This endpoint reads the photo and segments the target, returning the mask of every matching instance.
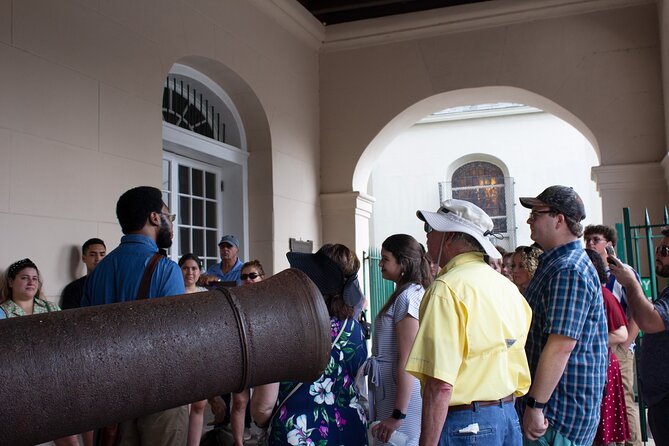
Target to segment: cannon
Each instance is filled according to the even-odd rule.
[[[279,381],[313,381],[319,377],[329,360],[331,345],[329,317],[321,293],[302,271],[289,269],[261,282],[241,287],[177,296],[129,302],[15,318],[0,321],[0,419],[4,420],[0,435],[0,445],[30,445],[96,428],[252,386]]]

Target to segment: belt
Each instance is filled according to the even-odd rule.
[[[478,409],[476,408],[484,407],[493,406],[497,405],[501,407],[505,403],[514,402],[514,398],[513,394],[508,396],[497,400],[487,401],[476,401],[471,404],[459,405],[453,406],[449,406],[448,412],[468,410],[475,411]]]

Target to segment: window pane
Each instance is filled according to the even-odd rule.
[[[206,262],[206,266],[205,270],[208,269],[213,266],[217,263],[218,263],[217,260],[213,259],[208,259]]]
[[[193,224],[195,226],[204,226],[204,215],[203,200],[192,198],[192,204],[193,210],[192,208]]]
[[[179,232],[180,242],[180,256],[191,252],[190,233],[189,228],[180,228]]]
[[[462,166],[455,171],[452,178],[452,187],[454,188],[503,184],[504,182],[504,177],[500,168],[488,162],[471,162]]]
[[[179,192],[185,194],[190,194],[190,179],[189,170],[190,170],[187,166],[179,165],[178,171],[179,179]]]
[[[216,192],[215,177],[214,173],[206,172],[206,198],[213,199],[217,198],[216,197]]]
[[[506,209],[506,202],[503,172],[499,167],[488,162],[478,161],[465,164],[455,171],[452,178],[452,192],[453,198],[469,201],[483,209],[489,216],[493,217],[496,232],[507,232]]]
[[[204,180],[203,175],[203,171],[198,169],[192,169],[192,185],[193,191],[192,195],[200,197],[204,195],[203,191],[204,187],[203,182]]]
[[[204,256],[204,231],[199,229],[192,229],[193,243],[193,251],[196,255],[200,256]]]
[[[217,228],[216,221],[216,202],[208,201],[206,203],[206,228]]]
[[[189,225],[191,224],[191,214],[190,201],[189,197],[179,197],[179,214],[180,218],[179,222],[180,224]]]
[[[210,257],[217,258],[219,254],[219,251],[217,243],[217,231],[210,231],[212,230],[206,232],[206,245],[207,249],[206,256]]]

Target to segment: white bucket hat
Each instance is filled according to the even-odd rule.
[[[418,210],[416,214],[419,219],[425,222],[433,229],[440,232],[458,232],[465,233],[475,238],[481,245],[489,257],[499,260],[502,256],[492,243],[486,237],[493,235],[494,224],[492,220],[482,209],[470,202],[457,199],[450,199],[442,201],[442,205],[437,212],[431,212],[422,210]]]

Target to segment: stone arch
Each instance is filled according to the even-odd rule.
[[[249,153],[247,168],[240,183],[243,190],[239,192],[247,198],[248,206],[234,206],[233,212],[244,212],[243,237],[244,251],[239,253],[244,259],[262,257],[266,271],[274,271],[272,252],[265,252],[264,241],[273,239],[272,220],[262,217],[272,212],[273,204],[272,198],[273,193],[272,150],[270,130],[268,118],[260,99],[249,83],[233,70],[220,61],[204,56],[189,55],[179,58],[173,62],[199,72],[225,92],[225,101],[229,101],[240,124],[242,133],[238,156],[246,161],[245,151]]]
[[[352,190],[367,194],[367,183],[375,162],[389,143],[399,134],[424,117],[434,112],[448,108],[473,104],[504,102],[520,103],[543,110],[563,120],[582,133],[592,146],[601,161],[601,157],[597,141],[592,131],[575,115],[563,107],[551,100],[525,89],[507,86],[491,86],[485,87],[462,89],[438,94],[424,99],[407,108],[385,125],[369,144],[358,159],[352,178]]]

